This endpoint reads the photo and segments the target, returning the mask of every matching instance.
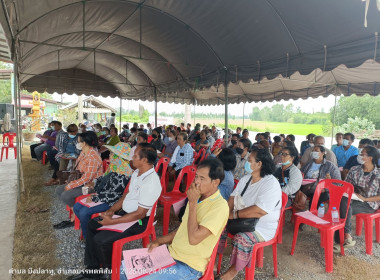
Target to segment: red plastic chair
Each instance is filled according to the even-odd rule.
[[[238,179],[234,179],[234,188],[233,189],[235,190],[239,182],[239,180]]]
[[[161,195],[165,194],[167,189],[168,177],[167,169],[170,162],[170,158],[166,157],[162,157],[157,163],[155,169],[156,173],[158,173],[161,166],[162,166],[161,178],[160,179],[161,184],[162,188],[162,192]]]
[[[176,180],[172,191],[167,193],[159,198],[159,203],[164,206],[163,225],[163,235],[168,234],[169,225],[170,211],[172,205],[177,202],[182,200],[182,199],[186,198],[186,192],[193,181],[195,177],[196,170],[196,166],[185,166],[181,171],[178,176]],[[186,184],[186,189],[183,193],[179,190],[183,177],[186,173],[187,177]]]
[[[365,232],[366,252],[369,256],[373,254],[373,221],[375,221],[376,238],[376,242],[380,244],[380,209],[376,212],[371,214],[366,213],[362,213],[355,215],[356,217],[356,236],[360,236],[362,232],[362,223],[364,220]]]
[[[42,156],[42,164],[45,165],[46,165],[47,161],[46,162],[47,152],[45,151],[43,151]]]
[[[164,154],[166,149],[166,145],[163,145],[163,147],[161,153]]]
[[[255,266],[263,267],[263,263],[264,247],[271,245],[272,246],[274,273],[275,278],[279,277],[278,276],[277,265],[277,250],[278,236],[280,231],[281,223],[284,218],[284,211],[288,200],[288,196],[282,192],[282,205],[278,224],[275,235],[271,240],[264,242],[260,242],[254,245],[251,257],[251,266],[245,268],[245,280],[254,280],[255,270]],[[219,275],[221,264],[223,254],[219,254],[219,258],[217,272]],[[233,239],[233,235],[227,235]],[[226,244],[227,246],[227,241]]]
[[[316,228],[320,231],[321,239],[321,245],[325,250],[325,258],[326,272],[331,273],[333,270],[333,247],[334,231],[339,230],[340,237],[341,255],[344,255],[344,249],[343,245],[344,239],[344,227],[346,220],[346,218],[342,219],[340,218],[338,223],[332,224],[331,210],[334,206],[339,211],[340,203],[342,198],[345,193],[348,194],[348,205],[350,204],[353,188],[352,184],[343,181],[331,179],[326,179],[319,182],[316,188],[310,211],[310,212],[317,216],[317,206],[321,191],[325,188],[329,190],[330,198],[328,211],[322,219],[328,221],[328,224],[318,224],[314,222],[297,215],[295,215],[295,223],[291,254],[292,256],[294,253],[300,223],[309,225]],[[348,207],[347,208],[346,217],[347,217]]]
[[[210,151],[211,151],[211,153],[217,148],[221,148],[223,146],[224,140],[222,139],[217,139],[214,144]]]
[[[198,153],[194,156],[194,159],[192,165],[194,165],[198,164],[205,159],[205,157],[207,153],[205,149],[203,148],[201,148]]]
[[[154,138],[150,135],[149,134],[147,141],[148,143],[152,143],[151,142],[153,139]]]
[[[107,170],[110,163],[110,160],[108,159],[104,159],[102,163],[103,165],[103,172],[104,174]]]
[[[214,274],[213,270],[216,257],[217,253],[218,245],[219,245],[219,241],[218,241],[215,246],[211,256],[209,262],[203,275],[199,280],[214,280]]]
[[[17,148],[14,143],[14,138],[16,137],[16,133],[6,133],[4,134],[3,135],[3,145],[1,149],[1,155],[0,162],[1,162],[3,158],[3,153],[5,149],[6,151],[6,159],[8,159],[8,153],[9,149],[14,149],[15,160],[17,157]],[[7,139],[8,139],[8,143],[6,146],[5,141]]]
[[[112,260],[112,280],[120,280],[120,270],[122,253],[123,245],[126,243],[137,240],[142,239],[143,247],[146,248],[150,241],[150,236],[152,237],[152,241],[156,240],[156,235],[154,225],[154,219],[157,205],[157,201],[152,208],[151,214],[149,218],[146,230],[143,233],[135,235],[118,240],[113,243]]]

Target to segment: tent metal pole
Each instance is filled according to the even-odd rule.
[[[119,119],[119,133],[121,133],[122,123],[122,98],[120,93],[120,104]]]
[[[242,128],[244,129],[245,115],[245,103],[243,103],[243,121]]]
[[[224,89],[225,87],[225,138],[225,143],[227,147],[228,141],[228,92],[227,75],[227,67],[226,69],[225,67]]]
[[[334,133],[335,124],[336,120],[336,112],[337,96],[337,86],[335,86],[335,97],[334,106],[333,121],[332,125],[331,138],[331,146],[333,145]]]
[[[156,128],[158,124],[157,123],[157,89],[155,85],[154,90],[155,106],[155,126]]]
[[[15,55],[14,64],[14,84],[13,82],[14,89],[13,89],[15,97],[15,106],[16,122],[17,144],[17,177],[18,195],[17,197],[19,201],[20,199],[21,192],[24,192],[23,177],[22,166],[21,166],[22,144],[22,132],[20,124],[21,108],[20,104],[21,104],[19,92],[18,87],[18,63],[17,54]]]

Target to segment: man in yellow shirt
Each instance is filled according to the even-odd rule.
[[[148,246],[150,251],[162,244],[170,244],[168,247],[171,255],[176,261],[175,265],[142,278],[145,280],[162,279],[168,280],[199,279],[205,271],[213,250],[216,245],[223,230],[227,222],[229,214],[229,209],[227,203],[223,198],[218,189],[218,185],[224,180],[224,173],[223,164],[217,159],[208,159],[201,162],[198,167],[194,181],[187,193],[189,201],[186,208],[181,225],[177,230],[159,238]]]

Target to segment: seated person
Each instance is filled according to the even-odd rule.
[[[178,145],[176,138],[175,131],[173,130],[168,129],[167,132],[167,137],[164,138],[169,140],[168,141],[166,145],[165,151],[164,155],[163,153],[159,153],[158,156],[160,158],[164,157],[168,157],[171,158],[175,150]]]
[[[129,137],[127,142],[131,145],[132,148],[135,144],[136,145],[138,133],[137,132],[137,128],[133,127],[132,127],[130,131],[131,133],[130,137]]]
[[[360,165],[357,160],[358,155],[353,155],[355,156],[351,156],[346,163],[343,168],[343,169],[342,173],[341,171],[342,179],[345,179],[350,169],[354,166]],[[367,138],[365,138],[360,140],[359,145],[358,153],[360,154],[363,148],[367,146],[374,146],[374,145],[373,141]]]
[[[58,186],[55,192],[60,198],[63,203],[71,208],[74,206],[76,197],[81,196],[83,193],[82,187],[87,184],[91,182],[95,179],[103,175],[103,168],[101,159],[96,149],[98,144],[97,139],[98,139],[95,133],[91,131],[89,131],[78,135],[78,143],[76,144],[76,148],[81,151],[81,152],[76,162],[76,167],[75,169],[81,172],[81,176],[79,179],[71,181],[66,185]],[[54,226],[56,228],[63,228],[75,225],[73,222],[75,218],[73,214],[71,221],[64,221]]]
[[[257,223],[253,232],[243,232],[235,234],[232,240],[232,254],[230,258],[230,266],[228,270],[221,275],[219,279],[232,279],[250,263],[253,246],[257,243],[271,240],[275,235],[279,222],[282,203],[282,195],[281,188],[277,180],[273,175],[275,171],[275,166],[269,152],[264,149],[259,149],[251,152],[245,167],[248,174],[242,178],[228,200],[229,209],[230,209],[229,219],[244,218],[260,218]],[[224,231],[219,244],[218,253],[223,253],[228,232]]]
[[[73,159],[63,158],[64,156],[68,156],[75,159],[79,156],[80,152],[76,147],[78,140],[78,128],[76,124],[70,124],[67,128],[67,132],[62,133],[57,136],[57,153],[55,156],[55,160],[52,162],[53,172],[52,178],[47,182],[46,181],[45,186],[50,186],[59,184],[59,180],[57,174],[58,171],[62,171],[67,170],[68,163]]]
[[[310,133],[312,134],[308,134],[306,137],[307,140],[302,142],[301,145],[300,149],[301,153],[300,152],[301,156],[302,156],[306,149],[310,147],[313,147],[314,145],[314,137],[317,135]]]
[[[338,167],[342,167],[343,168],[346,163],[351,156],[358,155],[358,149],[352,145],[355,139],[355,136],[351,133],[345,133],[343,136],[343,144],[335,149],[334,152],[336,156],[338,164]]]
[[[43,140],[39,140],[41,141],[39,143],[30,145],[30,151],[32,159],[37,159],[37,157],[34,150],[37,147],[45,143]],[[47,130],[43,133],[42,137],[50,136],[53,131],[53,122],[50,122],[48,125],[48,126]]]
[[[152,144],[144,143],[138,145],[133,158],[134,164],[137,169],[133,172],[128,192],[123,195],[112,207],[105,212],[100,214],[100,217],[90,220],[88,224],[85,252],[84,263],[87,269],[95,270],[100,268],[105,269],[111,269],[112,251],[113,242],[120,239],[145,232],[150,215],[155,215],[155,213],[151,213],[151,209],[158,199],[162,189],[159,178],[154,169],[153,163],[156,161],[157,154]],[[112,225],[122,223],[132,222],[136,220],[136,223],[123,232],[119,232],[108,230],[104,230],[98,231],[97,229],[103,226]],[[68,279],[75,279],[94,278],[94,275],[90,275],[84,272]],[[116,212],[120,217],[112,218]]]
[[[137,138],[137,145],[133,146],[130,153],[129,160],[130,160],[129,163],[132,169],[135,169],[133,165],[133,156],[137,147],[138,147],[138,144],[144,143],[148,143],[148,136],[147,134],[143,132],[139,132]]]
[[[195,149],[196,150],[194,151],[199,152],[202,147],[208,154],[210,151],[210,145],[208,140],[207,139],[207,132],[204,130],[203,129],[200,133],[200,138],[197,142],[196,140]]]
[[[246,129],[243,130],[242,139],[247,139],[249,141],[250,145],[249,149],[250,148],[252,147],[252,143],[250,139],[249,138],[249,131]]]
[[[128,143],[121,142],[116,145],[107,147],[110,151],[110,163],[106,172],[102,177],[96,179],[94,183],[87,184],[86,186],[96,191],[86,198],[86,203],[95,202],[102,202],[102,204],[92,207],[87,207],[79,202],[75,204],[73,208],[76,215],[79,218],[82,230],[83,238],[86,239],[87,231],[87,226],[92,214],[103,212],[107,210],[119,200],[123,193],[133,172],[129,165],[129,154],[131,149]]]
[[[336,144],[333,144],[331,148],[331,151],[334,152],[336,148],[342,145],[343,143],[343,133],[339,133],[341,132],[337,133],[336,134],[335,136]]]
[[[281,137],[279,136],[275,136],[273,139],[274,141],[271,146],[271,149],[273,157],[275,158],[281,150],[282,149],[281,142]]]
[[[216,157],[223,163],[224,173],[224,179],[220,184],[218,187],[219,190],[224,199],[228,201],[229,197],[233,190],[234,184],[234,179],[232,171],[235,169],[236,165],[236,156],[232,150],[232,149],[228,148],[220,149],[218,148],[214,150],[213,154],[209,155],[212,157]]]
[[[110,131],[110,133],[109,137],[106,138],[104,143],[100,149],[99,150],[100,154],[101,153],[102,160],[107,159],[108,159],[110,154],[109,150],[105,147],[105,145],[110,146],[114,146],[120,142],[120,139],[118,135],[118,131],[116,127],[111,127],[109,131]]]
[[[36,147],[35,146],[34,153],[35,155],[37,160],[40,161],[42,160],[42,156],[44,151],[46,151],[49,159],[49,152],[51,152],[56,144],[56,138],[59,134],[63,132],[62,127],[62,123],[58,121],[52,121],[52,124],[54,129],[51,133],[50,135],[45,135],[43,138],[45,139],[45,143],[42,144]],[[52,162],[56,153],[55,153],[53,154],[52,154],[50,162]]]
[[[235,179],[239,180],[248,173],[244,168],[245,165],[248,160],[251,143],[248,139],[241,138],[238,142],[237,148],[235,149],[236,151],[236,166],[233,172],[234,176],[234,180]]]
[[[194,157],[194,151],[190,144],[188,143],[187,142],[187,135],[185,132],[181,132],[177,137],[177,143],[178,145],[174,152],[170,162],[169,164],[168,171],[170,175],[174,175],[175,174],[177,178],[179,174],[183,167],[192,165],[192,164]]]
[[[150,143],[152,144],[152,145],[156,150],[161,152],[164,146],[163,140],[161,138],[161,130],[160,128],[156,128],[152,130],[152,134],[151,135],[153,139]]]
[[[276,177],[280,184],[282,191],[288,195],[288,201],[286,207],[291,206],[295,197],[295,195],[300,188],[302,183],[302,174],[300,170],[296,166],[298,163],[299,159],[297,150],[293,147],[287,147],[283,148],[279,154],[282,160],[282,166],[278,167],[274,175]]]
[[[326,159],[331,162],[335,165],[337,165],[337,159],[335,155],[332,151],[325,147],[325,140],[323,136],[317,136],[315,137],[314,138],[314,146],[323,146],[325,149]],[[310,147],[305,150],[303,155],[302,156],[300,161],[301,167],[305,166],[307,163],[313,160],[312,156],[313,148],[315,147]]]
[[[102,127],[100,123],[97,123],[93,125],[93,130],[96,134],[98,138],[99,137],[104,134],[102,132]]]
[[[178,280],[197,279],[201,278],[205,271],[213,251],[226,224],[228,217],[228,205],[219,192],[218,187],[224,178],[224,175],[222,163],[216,159],[208,159],[201,162],[198,167],[194,181],[187,192],[189,202],[186,208],[183,220],[178,229],[164,236],[160,237],[147,246],[150,251],[159,246],[167,243],[170,254],[176,262],[175,265],[144,277],[141,279],[148,280],[162,279],[169,280]],[[126,279],[123,273],[121,279]]]
[[[236,149],[238,146],[238,141],[240,138],[239,134],[235,133],[237,134],[232,134],[230,144],[228,147],[228,148],[232,149],[235,154],[236,154]]]
[[[340,218],[344,218],[348,207],[349,207],[344,230],[344,244],[345,248],[354,246],[356,242],[352,240],[351,231],[351,216],[361,213],[375,213],[380,207],[380,171],[378,163],[380,156],[380,152],[375,148],[371,146],[365,146],[362,150],[357,159],[360,165],[352,167],[348,173],[345,181],[352,184],[354,187],[354,191],[356,195],[360,200],[352,199],[350,205],[347,205],[347,198],[343,196],[341,202],[339,210],[340,212]],[[339,244],[339,234],[336,230],[335,237],[335,241]],[[334,251],[340,251],[340,246],[334,246]]]
[[[123,126],[123,130],[122,131],[119,135],[120,141],[124,142],[128,142],[128,138],[130,137],[131,133],[129,129],[129,128],[128,124],[124,124]]]
[[[323,146],[314,146],[311,154],[313,159],[301,168],[301,171],[304,175],[304,179],[316,179],[316,182],[307,185],[303,185],[301,188],[302,192],[311,199],[309,204],[309,208],[310,208],[316,187],[320,180],[327,179],[334,179],[341,180],[341,175],[339,170],[337,166],[330,161],[326,159],[326,148]],[[329,198],[328,192],[322,192],[319,199],[318,206],[323,202],[328,200]]]

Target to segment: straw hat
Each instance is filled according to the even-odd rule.
[[[131,148],[129,144],[124,142],[119,142],[119,143],[113,146],[107,145],[103,145],[111,152],[112,152],[122,158],[128,160],[132,160],[131,152]]]

